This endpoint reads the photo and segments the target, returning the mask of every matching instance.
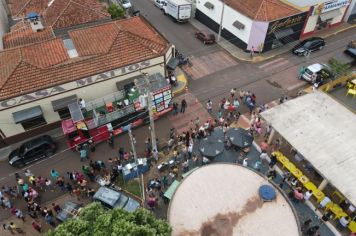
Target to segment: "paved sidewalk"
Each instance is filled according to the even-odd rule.
[[[244,51],[228,41],[222,37],[218,43],[218,44],[227,51],[234,57],[239,60],[243,61],[254,62],[259,62],[267,60],[282,54],[286,52],[291,50],[298,42],[298,40],[283,46],[261,54],[255,53],[252,59],[250,53]],[[327,38],[331,36],[350,29],[356,28],[356,24],[352,25],[348,23],[343,23],[335,28],[334,28],[321,31],[316,33],[311,36],[314,37],[320,37]],[[194,18],[189,21],[193,26],[199,30],[207,30],[214,34],[217,39],[217,34],[206,26]]]

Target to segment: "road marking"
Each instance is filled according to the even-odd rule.
[[[258,68],[262,69],[270,65],[280,61],[284,60],[284,58],[279,58],[277,59],[276,59],[272,61],[266,63],[258,67]]]
[[[264,71],[269,71],[275,69],[276,69],[289,63],[289,61],[287,60],[285,61],[283,61],[276,64],[272,65],[267,68],[264,69]]]

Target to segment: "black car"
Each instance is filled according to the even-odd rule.
[[[299,56],[306,55],[310,52],[318,50],[321,50],[326,44],[325,45],[325,40],[322,38],[316,37],[312,37],[301,42],[292,49],[292,52],[297,55]]]
[[[28,141],[24,143],[18,148],[13,151],[9,154],[9,164],[16,167],[21,167],[27,164],[35,161],[42,158],[52,156],[54,153],[56,149],[56,144],[52,139],[51,137],[47,135],[43,135],[43,136],[38,137]]]

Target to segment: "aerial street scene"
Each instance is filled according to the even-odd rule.
[[[0,236],[25,235],[36,236],[280,236],[356,236],[356,0],[0,0],[0,225]]]

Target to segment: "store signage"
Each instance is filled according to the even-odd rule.
[[[52,87],[50,88],[44,89],[17,97],[1,101],[0,104],[0,110],[6,109],[15,106],[25,103],[31,102],[40,99],[57,94],[63,93],[70,90],[90,85],[95,83],[113,78],[122,75],[142,69],[150,66],[150,60],[137,63],[133,64],[120,68],[99,74],[91,76],[61,85]]]
[[[334,1],[326,2],[324,3],[321,12],[322,13],[328,12],[333,10],[338,9],[345,6],[349,5],[349,0],[332,0]]]
[[[269,30],[268,34],[270,34],[275,32],[278,30],[287,28],[298,24],[302,22],[304,18],[303,15],[297,15],[299,16],[290,17],[286,19],[280,20],[273,22],[269,28]]]
[[[314,6],[313,10],[313,14],[311,15],[319,15],[323,13],[338,9],[345,6],[349,5],[349,0],[335,0],[331,1],[319,4],[319,5]]]

